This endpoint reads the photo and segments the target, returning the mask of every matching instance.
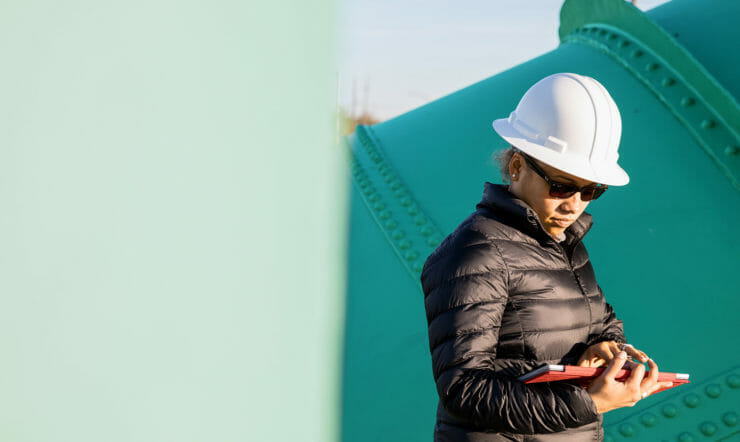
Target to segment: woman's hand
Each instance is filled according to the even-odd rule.
[[[602,414],[611,410],[623,407],[631,407],[643,398],[659,389],[671,386],[673,382],[657,382],[659,372],[657,364],[651,359],[647,360],[650,370],[649,375],[645,377],[645,366],[639,363],[632,370],[630,377],[623,382],[615,380],[615,376],[624,365],[627,360],[627,355],[626,351],[621,351],[613,358],[604,372],[589,385],[587,391],[596,405],[598,413]]]
[[[607,365],[619,352],[623,350],[631,357],[641,362],[647,362],[649,358],[645,353],[640,350],[635,349],[632,345],[628,344],[620,344],[614,341],[602,341],[587,348],[578,361],[577,365],[583,367],[599,367]],[[626,368],[632,368],[639,365],[630,361],[626,361]]]

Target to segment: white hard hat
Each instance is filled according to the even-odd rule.
[[[502,138],[523,152],[553,167],[580,178],[602,184],[620,186],[630,182],[627,173],[617,164],[619,143],[621,135],[621,119],[617,106],[605,88],[593,78],[573,73],[558,73],[543,78],[528,89],[508,118],[493,120],[493,128]]]

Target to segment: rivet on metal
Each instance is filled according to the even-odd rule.
[[[426,217],[420,216],[416,218],[415,217],[414,223],[415,221],[415,224],[420,226],[425,224],[427,222],[425,218]]]
[[[724,152],[727,155],[736,155],[740,150],[737,146],[729,145],[725,147]]]
[[[419,271],[420,273],[423,269],[423,268],[422,264],[415,262],[412,266],[413,270],[418,273]]]
[[[684,403],[687,407],[691,408],[695,408],[698,407],[701,401],[698,395],[692,393],[684,397]]]
[[[633,58],[637,58],[641,57],[644,53],[642,50],[638,49],[635,49],[631,54],[631,55]]]
[[[375,204],[373,206],[376,211],[382,211],[386,206],[383,202],[379,202]]]
[[[400,202],[403,207],[407,207],[411,205],[412,204],[412,200],[408,197],[403,197],[405,198],[401,198]]]
[[[716,398],[720,396],[721,392],[721,388],[719,385],[715,384],[710,384],[705,388],[705,392],[708,397],[712,398]]]
[[[648,71],[654,71],[657,70],[659,68],[659,64],[657,63],[650,63],[646,66]]]
[[[617,38],[618,36],[616,34],[612,33],[608,36],[608,40],[613,40]]]
[[[428,238],[427,243],[430,247],[436,247],[439,243],[440,242],[437,238],[433,237],[429,237],[431,238]]]
[[[676,416],[678,412],[678,408],[675,405],[671,404],[667,404],[662,407],[662,413],[665,417],[670,418],[672,418]]]
[[[390,211],[386,210],[383,210],[379,215],[380,219],[385,220],[390,218],[391,216],[391,215]]]
[[[699,428],[702,433],[703,434],[707,436],[711,436],[717,432],[718,428],[714,423],[710,422],[705,422],[701,424]]]
[[[402,188],[400,188],[395,191],[395,194],[398,199],[403,198],[407,196],[406,191]]]
[[[396,228],[398,226],[398,222],[397,221],[393,219],[388,219],[390,220],[386,221],[385,226],[388,230],[392,230]]]
[[[626,40],[622,40],[618,45],[618,46],[623,48],[629,46],[630,44],[630,42]]]
[[[702,128],[707,129],[712,128],[715,126],[715,122],[713,120],[709,119],[706,119],[701,122],[701,124]]]
[[[695,103],[695,99],[694,99],[690,97],[684,97],[681,101],[681,105],[685,107],[687,107],[691,106]]]
[[[647,413],[642,416],[641,416],[640,420],[643,425],[647,427],[653,427],[657,422],[657,417],[651,413]]]
[[[405,236],[405,232],[402,230],[398,230],[394,232],[393,231],[392,238],[395,240],[399,240]],[[388,224],[387,222],[386,224]]]
[[[431,228],[432,227],[426,226],[421,229],[421,234],[426,237],[432,234],[433,233],[433,229]]]
[[[737,425],[738,423],[738,415],[734,412],[727,412],[722,416],[722,420],[725,425],[729,427],[733,427]]]
[[[405,254],[405,259],[408,261],[413,261],[418,258],[418,252],[412,250]]]
[[[694,438],[690,433],[686,432],[682,433],[681,433],[678,438],[679,442],[694,442],[695,439]]]
[[[623,436],[627,437],[631,437],[634,436],[636,432],[634,426],[628,423],[624,424],[623,424],[619,427],[619,431]]]
[[[411,246],[411,242],[408,240],[404,240],[399,243],[399,247],[403,250],[408,250]]]
[[[368,200],[372,203],[373,203],[379,200],[381,198],[376,194],[374,193],[374,189],[373,192],[370,196],[369,194]]]
[[[662,84],[664,87],[668,87],[674,85],[675,83],[675,79],[668,77],[667,77],[662,80]]]
[[[413,216],[417,215],[419,212],[419,210],[417,206],[415,205],[411,205],[408,209],[408,213]]]
[[[732,374],[727,377],[726,380],[727,385],[734,389],[740,388],[740,376],[736,375],[737,374]]]

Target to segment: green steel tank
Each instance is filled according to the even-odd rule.
[[[554,72],[574,72],[594,77],[605,85],[619,107],[623,123],[619,162],[632,178],[629,185],[612,189],[588,209],[596,223],[585,240],[604,293],[624,323],[628,340],[656,360],[663,371],[690,372],[692,383],[649,397],[635,405],[605,414],[605,441],[712,440],[740,440],[740,350],[737,321],[740,293],[733,280],[739,266],[740,237],[733,222],[740,217],[740,62],[736,46],[740,40],[740,1],[675,0],[643,13],[623,0],[566,0],[561,9],[558,48],[391,120],[372,126],[360,126],[344,143],[351,172],[348,283],[343,376],[342,435],[346,441],[426,441],[432,438],[437,400],[428,348],[426,320],[419,278],[423,262],[443,237],[452,231],[480,199],[485,181],[501,182],[490,156],[507,144],[490,128],[492,119],[507,116],[530,85]]]

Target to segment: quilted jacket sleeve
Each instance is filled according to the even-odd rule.
[[[482,238],[468,237],[461,241],[462,247],[444,244],[428,258],[421,275],[422,286],[424,293],[434,377],[441,402],[447,412],[473,427],[493,431],[529,434],[556,432],[590,423],[598,419],[597,408],[584,388],[568,383],[549,383],[524,384],[515,379],[497,374],[493,369],[500,326],[508,295],[508,271],[495,244]]]
[[[604,301],[605,308],[603,318],[599,323],[603,324],[603,328],[597,333],[591,336],[588,343],[589,346],[603,341],[608,341],[612,340],[621,343],[625,343],[626,340],[623,329],[623,322],[617,318],[615,313],[611,305]],[[599,286],[599,292],[603,298],[603,292]]]

